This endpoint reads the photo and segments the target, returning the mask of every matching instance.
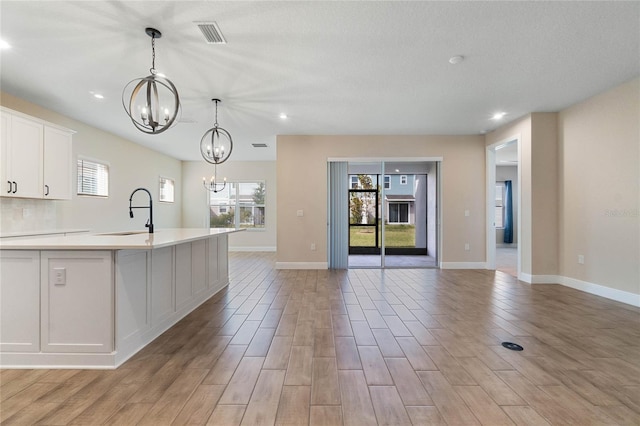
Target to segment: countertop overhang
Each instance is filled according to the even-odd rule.
[[[127,250],[154,249],[226,234],[244,231],[244,229],[220,228],[209,229],[205,228],[170,228],[166,229],[157,229],[152,235],[145,231],[122,231],[119,236],[117,232],[65,236],[40,238],[39,237],[16,240],[0,241],[0,249],[5,250]]]

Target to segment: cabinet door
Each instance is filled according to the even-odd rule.
[[[8,170],[9,163],[8,154],[8,147],[10,135],[10,131],[11,119],[10,115],[4,112],[0,112],[0,187],[0,196],[10,196],[13,187]]]
[[[51,127],[45,125],[44,130],[44,181],[43,194],[45,199],[71,199],[72,193],[72,134],[66,131]]]
[[[112,255],[110,251],[42,251],[41,256],[41,286],[42,298],[41,325],[42,351],[60,353],[76,352],[85,353],[94,352],[105,353],[113,351],[114,343],[114,311],[113,302],[114,292]]]
[[[0,193],[5,196],[28,198],[42,198],[43,194],[43,140],[44,126],[38,122],[15,116],[11,116],[10,134],[7,142],[7,180],[13,181],[14,189],[10,194]]]
[[[0,352],[38,352],[40,348],[40,257],[38,251],[12,251],[2,250],[0,254]]]

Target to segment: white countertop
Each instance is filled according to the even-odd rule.
[[[11,250],[111,250],[134,249],[151,249],[164,247],[224,234],[228,234],[243,231],[234,229],[224,228],[209,229],[205,228],[173,228],[169,229],[157,229],[154,234],[150,234],[146,231],[122,231],[119,236],[114,233],[87,234],[40,238],[36,237],[16,240],[0,241],[0,249]],[[134,233],[130,235],[123,235],[127,233]]]
[[[57,234],[78,233],[87,233],[91,231],[88,229],[44,229],[40,230],[23,231],[7,232],[0,232],[0,238],[6,238],[21,237],[32,236],[36,237],[42,235],[53,235]]]

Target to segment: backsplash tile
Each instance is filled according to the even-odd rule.
[[[56,229],[57,225],[56,210],[56,205],[55,201],[49,200],[26,199],[14,198],[4,198],[3,196],[0,200],[0,232],[5,233],[50,229]]]

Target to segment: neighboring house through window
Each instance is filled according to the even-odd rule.
[[[390,183],[391,177],[389,175],[385,175],[384,178],[384,189],[390,189],[391,185],[391,181]]]
[[[401,175],[400,178],[400,184],[402,185],[406,185],[407,183],[407,176],[405,175]]]
[[[259,229],[265,229],[265,206],[266,190],[264,181],[256,182],[227,182],[226,187],[218,193],[210,192],[210,228]]]
[[[357,189],[359,184],[359,179],[357,175],[351,175],[350,178],[351,183],[350,184],[350,189]]]

